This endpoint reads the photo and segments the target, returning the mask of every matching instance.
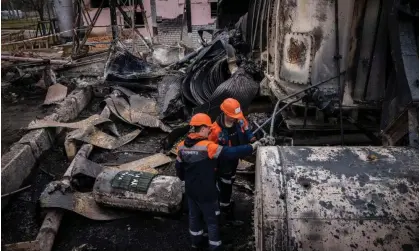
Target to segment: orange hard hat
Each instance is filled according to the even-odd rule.
[[[240,104],[236,99],[230,98],[228,98],[224,100],[220,107],[220,108],[227,116],[232,118],[239,119],[243,118],[243,114],[241,109]]]
[[[204,125],[210,127],[212,124],[211,119],[207,114],[201,113],[196,113],[191,119],[189,125],[194,126],[200,126]]]

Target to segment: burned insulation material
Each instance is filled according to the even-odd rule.
[[[259,85],[252,77],[251,75],[246,72],[244,68],[239,68],[231,77],[219,86],[211,96],[207,103],[196,108],[193,111],[194,114],[202,112],[208,114],[214,120],[220,112],[219,107],[225,98],[235,98],[240,102],[242,109],[247,109],[251,102],[258,93]]]
[[[158,105],[160,109],[160,113],[159,115],[160,119],[165,119],[169,117],[177,117],[183,110],[183,105],[180,87],[182,82],[184,78],[184,75],[179,73],[180,74],[176,74],[166,75],[158,84]]]
[[[105,66],[104,75],[105,80],[110,81],[118,81],[125,82],[134,81],[140,79],[148,78],[152,78],[164,75],[166,73],[163,69],[156,65],[149,63],[143,59],[134,55],[127,50],[121,43],[116,43],[112,48]]]
[[[236,53],[239,53],[243,55],[247,55],[250,51],[250,47],[248,43],[245,42],[245,31],[243,35],[243,32],[241,28],[239,28],[242,26],[244,21],[244,20],[242,20],[243,17],[242,17],[237,24],[236,23],[236,29],[231,31],[232,34],[231,35],[229,39],[229,43],[233,46],[236,51]],[[245,21],[247,21],[247,13],[244,17],[246,17],[246,19]],[[238,24],[240,27],[239,27],[237,27]],[[243,23],[238,23],[241,22]]]
[[[201,51],[198,55],[193,63],[189,67],[187,71],[187,75],[182,84],[182,93],[187,101],[194,105],[201,105],[209,101],[209,98],[214,90],[226,79],[231,75],[226,65],[228,56],[227,51],[234,57],[234,50],[230,49],[231,45],[229,46],[225,40],[224,35],[217,39],[212,44]]]

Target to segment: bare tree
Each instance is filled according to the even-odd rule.
[[[48,5],[48,0],[10,0],[13,1],[15,8],[21,9],[25,11],[36,11],[38,14],[41,21],[45,21],[48,17],[46,15],[45,10],[48,8],[47,3]]]

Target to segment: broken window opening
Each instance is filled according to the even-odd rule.
[[[134,15],[134,20],[135,28],[141,28],[145,27],[145,25],[143,17],[143,13],[141,11],[139,12],[135,12]],[[131,23],[130,24],[124,23],[124,28],[131,28]],[[132,17],[132,13],[130,12],[126,13],[131,17]],[[131,22],[133,21],[129,21]]]
[[[109,8],[109,0],[103,0],[103,5],[102,2],[102,0],[91,0],[90,3],[90,7],[93,8],[100,8],[101,4],[102,4],[102,9],[103,8]]]
[[[217,13],[218,3],[216,2],[211,2],[210,4],[211,14],[211,18],[215,18],[217,17]]]

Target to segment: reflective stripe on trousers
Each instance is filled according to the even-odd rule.
[[[216,184],[218,192],[219,190],[219,195],[220,207],[226,207],[230,206],[230,203],[232,194],[233,186],[235,179],[235,175],[228,174],[224,174],[220,176],[219,176]]]
[[[218,219],[218,215],[220,214],[219,208],[218,201],[202,203],[194,200],[188,197],[189,215],[189,229],[191,236],[192,241],[192,245],[197,246],[202,245],[205,224],[203,223],[205,222],[208,228],[208,237],[210,248],[209,250],[215,251],[221,248],[221,244],[222,245],[219,233]]]

